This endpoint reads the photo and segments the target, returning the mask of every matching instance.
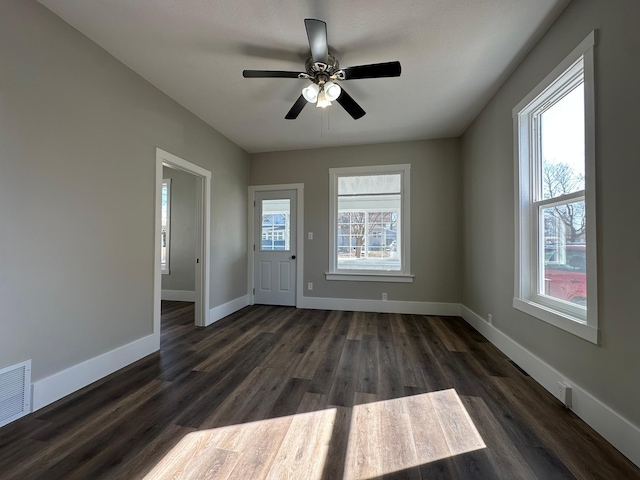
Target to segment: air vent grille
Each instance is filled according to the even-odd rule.
[[[0,370],[0,427],[9,423],[29,413],[30,407],[31,359],[27,361],[1,369]]]

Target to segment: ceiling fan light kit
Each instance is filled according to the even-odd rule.
[[[302,89],[302,94],[306,100],[310,103],[314,103],[318,100],[318,96],[320,89],[319,85],[313,83]]]
[[[324,90],[326,98],[330,101],[334,101],[340,96],[341,92],[341,87],[337,84],[333,82],[329,81],[324,84]]]
[[[305,27],[312,56],[305,62],[305,73],[282,71],[244,70],[242,75],[246,78],[294,78],[311,80],[311,84],[303,88],[301,95],[287,114],[284,119],[296,119],[307,103],[316,103],[316,107],[325,108],[331,105],[331,101],[336,101],[355,119],[359,119],[366,113],[350,95],[336,82],[356,79],[392,77],[400,76],[401,68],[399,61],[357,66],[340,69],[338,60],[328,53],[327,33],[326,22],[314,19],[305,19]]]

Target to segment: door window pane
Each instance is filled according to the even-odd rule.
[[[261,201],[262,214],[261,231],[261,245],[260,247],[262,251],[286,251],[290,250],[291,235],[290,228],[290,209],[291,211],[290,199],[271,199]]]

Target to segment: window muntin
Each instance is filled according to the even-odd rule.
[[[163,179],[161,193],[161,233],[160,237],[161,245],[161,271],[164,275],[170,273],[169,265],[170,249],[170,227],[171,205],[171,179]]]
[[[516,221],[516,281],[514,307],[597,343],[597,312],[595,292],[595,228],[594,161],[593,41],[596,37],[592,34],[526,98],[514,110],[514,125],[516,129],[518,179]]]
[[[330,245],[330,273],[346,274],[408,276],[408,226],[404,219],[408,217],[408,190],[410,169],[408,165],[361,167],[330,169],[331,183],[332,218]],[[327,279],[336,279],[328,275]]]

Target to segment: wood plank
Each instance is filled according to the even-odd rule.
[[[334,381],[335,375],[346,339],[345,335],[334,335],[327,346],[325,355],[321,360],[313,377],[308,391],[312,393],[328,394]]]
[[[424,394],[405,397],[406,408],[410,423],[414,441],[418,463],[421,464],[433,463],[439,460],[451,457],[452,453],[446,438],[435,407],[428,392]]]
[[[358,368],[360,345],[360,341],[356,340],[346,340],[334,377],[328,397],[328,403],[332,405],[348,407],[353,406]]]
[[[381,445],[382,434],[381,423],[381,406],[378,395],[362,393],[356,393],[353,411],[344,471],[344,480],[368,479],[379,477],[382,472],[382,453],[383,445]]]
[[[242,451],[238,462],[236,466],[229,476],[228,480],[262,479],[266,477],[273,464],[284,439],[289,430],[294,417],[292,416],[287,416],[259,422],[256,428],[252,430],[252,435],[250,444],[245,445]]]
[[[349,436],[351,428],[352,408],[335,405],[328,405],[327,408],[335,410],[335,416],[327,454],[327,461],[325,462],[321,478],[326,480],[339,479],[343,478],[345,465],[347,458],[347,451],[349,443]]]
[[[363,329],[363,335],[371,335],[377,337],[378,333],[377,326],[377,314],[369,312],[365,313],[365,317]]]
[[[420,479],[419,471],[414,468],[419,465],[417,453],[410,419],[406,402],[403,398],[380,402],[381,441],[386,448],[382,449],[382,473],[386,474],[396,472],[403,472],[402,478],[413,479]]]
[[[414,341],[408,334],[397,332],[392,332],[394,345],[398,362],[398,365],[401,377],[401,382],[403,386],[407,386],[423,388],[428,386],[420,368],[420,360],[414,348]]]
[[[364,313],[360,312],[354,312],[351,319],[349,331],[347,333],[347,340],[361,340],[364,333]]]
[[[164,457],[160,463],[144,478],[148,480],[160,480],[170,478],[207,478],[224,480],[228,478],[238,462],[240,454],[236,452],[213,448],[208,445],[206,433],[195,433],[182,439],[170,454]]]
[[[316,338],[311,344],[292,372],[292,376],[299,378],[312,379],[321,362],[325,356],[328,348],[333,339],[333,335],[339,316],[335,315],[328,319]]]
[[[361,343],[360,356],[356,378],[355,392],[374,394],[378,393],[379,384],[378,349],[377,335],[364,335]]]
[[[391,313],[389,316],[389,320],[392,333],[408,334],[408,332],[404,321],[401,314]]]
[[[428,316],[427,320],[433,329],[447,349],[452,352],[467,352],[467,347],[464,342],[460,338],[450,331],[441,318],[436,316]]]
[[[378,370],[379,392],[380,398],[384,400],[396,398],[403,396],[404,392],[402,382],[401,375],[399,375],[399,366],[394,345],[392,341],[379,342],[377,350],[378,352]]]
[[[279,480],[285,478],[316,479],[321,477],[323,471],[336,413],[336,409],[325,409],[327,396],[314,393],[306,393],[303,399],[298,413],[294,417],[291,423],[271,468],[265,478]]]

